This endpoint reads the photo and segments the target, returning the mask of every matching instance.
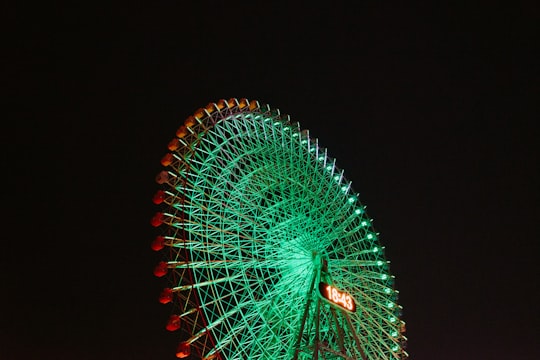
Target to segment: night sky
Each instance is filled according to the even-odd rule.
[[[157,189],[154,179],[168,143],[185,118],[207,103],[234,97],[260,100],[282,110],[319,140],[352,182],[384,243],[404,309],[411,360],[513,359],[540,359],[538,274],[540,202],[539,141],[539,70],[534,54],[539,42],[540,9],[537,3],[514,1],[501,6],[491,2],[412,3],[388,1],[360,1],[354,7],[336,1],[302,6],[267,2],[150,1],[143,5],[132,2],[111,5],[47,2],[9,5],[4,14],[3,96],[2,137],[4,237],[1,255],[0,360],[173,359],[177,340],[163,328],[170,310],[156,301],[163,284],[151,271],[160,258],[149,246],[156,233],[149,222],[156,209],[150,199]]]

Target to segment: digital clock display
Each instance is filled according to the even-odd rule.
[[[327,284],[323,282],[319,282],[319,292],[322,297],[331,303],[347,311],[352,312],[356,312],[356,304],[354,300],[351,295],[346,292],[342,291],[331,285]]]

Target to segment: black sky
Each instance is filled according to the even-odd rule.
[[[163,327],[169,311],[155,300],[163,284],[151,274],[159,256],[148,248],[155,232],[148,223],[155,210],[150,200],[157,187],[153,180],[167,144],[184,118],[211,101],[233,97],[256,99],[276,107],[310,130],[346,172],[379,231],[400,290],[412,359],[536,359],[540,358],[538,297],[539,148],[539,95],[538,52],[540,13],[537,3],[515,1],[502,6],[489,2],[412,3],[381,1],[295,5],[270,2],[258,3],[152,1],[143,5],[131,3],[10,4],[5,11],[4,70],[4,117],[2,136],[4,172],[4,236],[1,254],[0,360],[45,359],[172,359],[176,341]]]

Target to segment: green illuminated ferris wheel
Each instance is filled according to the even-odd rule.
[[[370,220],[347,179],[336,163],[309,133],[277,110],[256,101],[231,99],[211,103],[188,118],[178,130],[161,162],[164,168],[155,179],[161,186],[153,199],[160,208],[151,223],[162,231],[151,244],[154,250],[163,252],[164,257],[154,270],[155,275],[167,279],[168,284],[159,297],[160,302],[173,304],[166,330],[178,331],[180,343],[176,352],[178,358],[203,359],[405,359],[405,328],[388,264]]]

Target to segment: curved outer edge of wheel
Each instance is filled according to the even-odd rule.
[[[318,138],[311,138],[307,129],[301,129],[298,122],[291,122],[288,115],[282,115],[279,110],[256,100],[249,100],[245,98],[232,98],[228,100],[221,99],[216,102],[210,102],[205,107],[197,109],[191,116],[187,117],[183,123],[176,131],[176,135],[168,144],[168,151],[161,160],[164,170],[158,174],[162,181],[160,185],[175,189],[181,180],[180,176],[169,169],[180,169],[183,165],[189,172],[189,162],[184,159],[185,155],[195,151],[198,143],[203,136],[221,121],[234,121],[235,115],[245,113],[260,114],[282,123],[298,134],[308,147],[308,151],[314,152],[314,156],[320,161],[322,167],[332,167],[333,178],[343,184],[342,191],[353,196],[357,196],[352,187],[352,183],[345,178],[344,171],[339,169],[336,164],[336,160],[327,155],[327,149],[319,147]],[[164,245],[171,248],[170,256],[172,252],[172,245],[170,233],[173,218],[162,212],[162,216],[160,225],[165,224],[169,234],[161,235],[165,238]],[[175,204],[175,194],[165,192],[161,202],[170,207]],[[405,322],[398,317],[401,325],[400,341],[406,342],[407,338],[403,334],[405,330]],[[172,288],[178,283],[178,278],[168,275],[168,282]],[[399,353],[401,360],[408,357],[403,347]],[[167,263],[167,267],[174,273],[174,264]],[[373,225],[370,218],[370,226],[374,234],[378,235],[373,228]],[[198,306],[202,318],[205,317]],[[196,349],[202,353],[204,349]],[[216,358],[220,358],[219,354],[215,354]],[[178,228],[172,231],[177,232]],[[394,287],[393,291],[397,292]]]

